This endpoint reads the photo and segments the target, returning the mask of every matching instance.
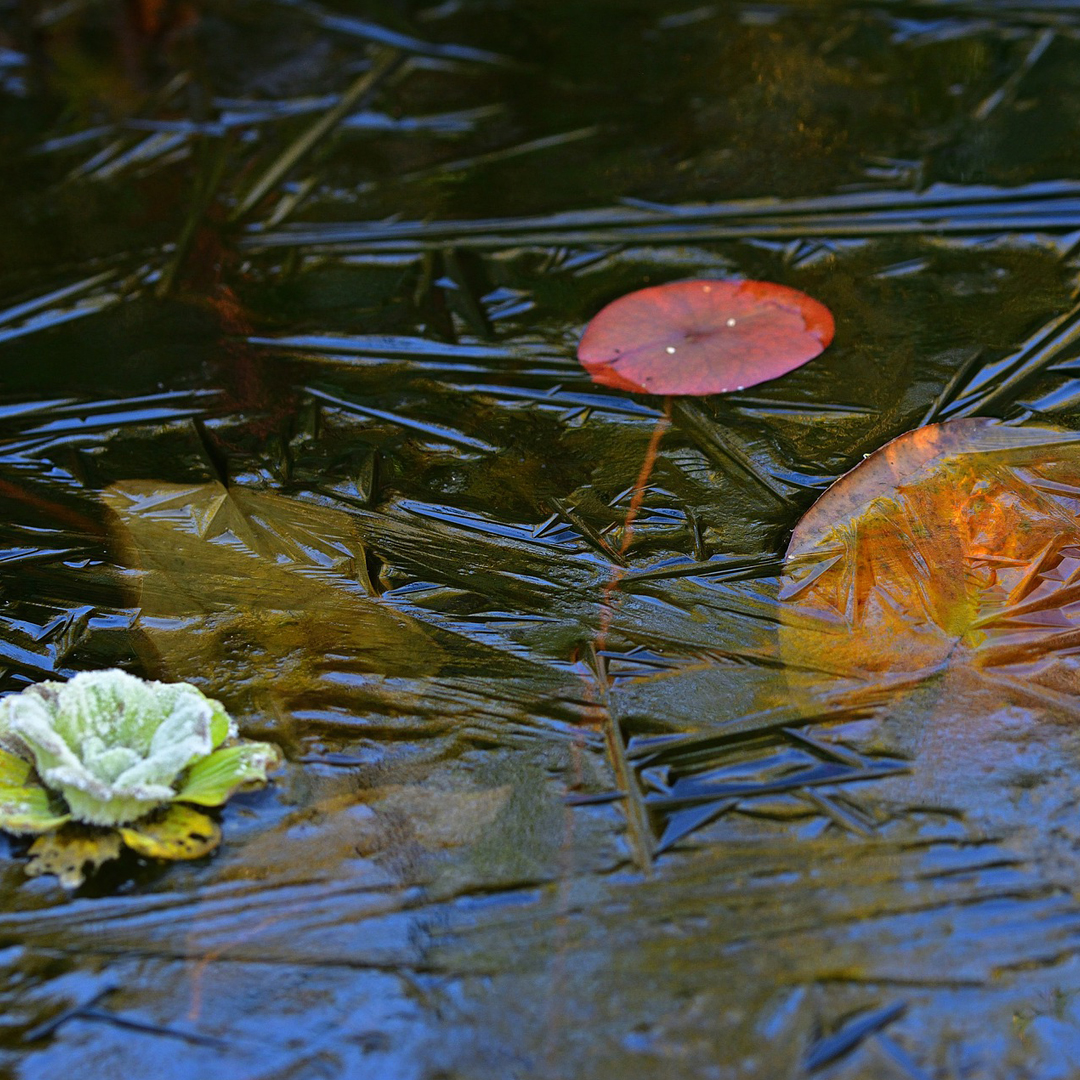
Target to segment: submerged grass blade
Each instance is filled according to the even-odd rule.
[[[138,131],[130,131],[120,136],[85,162],[71,170],[65,179],[65,183],[82,179],[111,179],[124,167],[119,164],[122,158],[126,159],[140,141],[146,142]],[[191,72],[183,71],[172,77],[157,91],[147,96],[138,111],[151,115],[166,106],[191,82]]]
[[[811,804],[840,828],[844,830],[865,838],[873,835],[873,828],[864,819],[839,805],[832,799],[818,791],[808,788],[803,791],[797,793],[798,797]]]
[[[394,413],[360,404],[342,396],[330,393],[315,387],[305,387],[305,392],[319,400],[356,414],[386,421],[432,439],[453,444],[464,449],[490,453],[497,453],[497,448],[482,440],[473,438],[443,425],[416,420]]]
[[[468,46],[428,42],[412,35],[397,31],[370,20],[329,11],[311,0],[277,0],[303,11],[317,21],[322,27],[417,55],[498,66],[509,66],[515,64],[512,60],[499,54]]]
[[[832,1034],[820,1039],[810,1048],[805,1061],[806,1070],[811,1073],[818,1071],[852,1051],[866,1039],[901,1017],[907,1010],[906,1002],[899,1003],[861,1014]]]
[[[781,505],[787,505],[789,496],[787,491],[764,470],[756,466],[750,457],[738,443],[734,435],[716,423],[699,403],[683,398],[677,398],[672,405],[672,415],[674,420],[690,433],[696,436],[695,441],[706,454],[723,467],[735,466],[741,474],[753,481]]]
[[[370,69],[362,75],[348,88],[335,105],[325,112],[290,144],[265,170],[238,201],[230,217],[234,221],[244,217],[302,160],[355,109],[364,103],[401,62],[403,55],[397,48],[382,48],[375,55]]]
[[[715,581],[736,581],[775,576],[783,569],[784,561],[782,557],[773,555],[757,556],[716,556],[698,561],[664,565],[651,569],[630,572],[621,579],[620,588],[631,590],[635,583],[668,580],[690,577],[700,577]]]
[[[983,355],[982,348],[974,348],[968,352],[967,359],[963,359],[957,369],[927,410],[918,426],[927,426],[941,418],[959,390],[965,385],[978,368]]]
[[[598,125],[586,127],[563,132],[477,155],[469,158],[453,160],[405,174],[399,178],[397,182],[410,182],[445,173],[461,172],[542,151],[559,147],[594,137],[602,130]]]
[[[203,140],[202,147],[209,159],[198,180],[188,213],[170,258],[163,270],[154,293],[160,299],[167,297],[173,290],[178,275],[189,253],[199,227],[205,219],[220,186],[225,167],[229,159],[230,141],[222,138],[211,153],[209,140]]]
[[[474,334],[482,339],[491,339],[493,335],[491,324],[480,302],[480,296],[485,292],[479,279],[482,274],[477,256],[470,254],[471,265],[455,248],[447,248],[442,253],[442,261],[445,274],[453,283],[452,297],[462,316]]]
[[[30,300],[19,303],[0,311],[0,326],[17,322],[48,307],[92,290],[117,276],[117,270],[108,270]]]
[[[973,114],[975,121],[984,121],[1003,103],[1014,96],[1022,80],[1044,54],[1055,38],[1055,30],[1048,28],[1040,32],[1023,60],[998,89],[982,101]]]
[[[569,524],[580,533],[589,544],[607,559],[619,566],[625,568],[628,564],[623,554],[612,546],[603,535],[598,532],[592,525],[567,502],[563,499],[551,497],[548,504]]]
[[[656,848],[656,854],[663,853],[694,832],[712,823],[739,805],[738,799],[728,799],[675,812],[671,814]]]
[[[610,698],[610,683],[605,660],[594,641],[590,647],[591,665],[599,690],[604,741],[608,759],[611,765],[618,790],[627,794],[624,803],[628,832],[638,868],[647,875],[652,873],[654,858],[654,839],[649,814],[635,771],[628,760],[626,743],[621,730],[612,713]]]

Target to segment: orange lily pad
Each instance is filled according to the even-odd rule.
[[[900,676],[922,676],[959,665],[997,678],[1072,694],[1080,682],[1080,433],[1038,427],[1012,428],[984,419],[964,419],[914,430],[889,443],[835,483],[800,521],[790,541],[783,584],[783,653],[789,664],[873,683]]]

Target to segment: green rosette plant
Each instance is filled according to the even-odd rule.
[[[216,847],[222,837],[215,821],[193,808],[220,806],[238,789],[261,785],[281,758],[273,745],[238,739],[235,724],[220,704],[189,684],[148,682],[116,669],[78,674],[66,683],[42,682],[0,701],[0,827],[12,833],[37,835],[28,873],[57,873],[67,886],[82,883],[86,869],[118,856],[123,845],[147,856],[170,859],[199,857]]]

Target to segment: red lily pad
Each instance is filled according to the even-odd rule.
[[[651,287],[626,295],[603,308],[589,324],[578,347],[578,358],[595,382],[633,392],[666,395],[705,395],[738,390],[782,376],[819,355],[832,342],[835,321],[826,307],[798,290],[767,282],[701,280]]]

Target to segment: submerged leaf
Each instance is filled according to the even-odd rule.
[[[160,814],[151,816],[117,830],[126,846],[146,857],[169,860],[186,860],[199,858],[214,850],[221,842],[221,831],[217,823],[205,814],[186,806],[175,804]]]
[[[355,874],[357,861],[385,854],[401,858],[474,844],[505,809],[513,790],[509,784],[489,788],[442,789],[415,785],[390,785],[332,797],[289,815],[274,829],[259,836],[239,849],[226,873],[246,879],[275,876],[279,879],[333,878]]]
[[[645,289],[621,297],[600,311],[591,321],[579,345],[578,358],[595,382],[629,391],[667,395],[707,395],[741,389],[779,377],[819,355],[831,342],[835,331],[832,315],[823,304],[794,289],[764,281],[684,281]]]
[[[831,487],[801,520],[791,539],[781,596],[784,606],[784,653],[788,661],[829,673],[859,677],[925,674],[959,664],[980,669],[1003,668],[1073,692],[1080,630],[1080,434],[1037,427],[1011,428],[983,419],[964,419],[920,429],[901,436],[874,454]]]
[[[76,888],[84,882],[88,874],[120,856],[122,848],[121,838],[115,830],[97,830],[71,824],[35,840],[29,851],[30,859],[26,867],[27,876],[56,875],[65,888]]]
[[[978,829],[1016,828],[1074,816],[1075,786],[1064,780],[1075,771],[1077,723],[1080,707],[1080,433],[1037,427],[1014,428],[983,419],[964,419],[908,432],[877,452],[835,484],[805,516],[793,534],[782,589],[780,650],[785,672],[783,691],[807,715],[808,707],[837,717],[830,736],[871,761],[904,760],[910,769],[874,784],[878,816],[913,817],[933,807]]]
[[[275,494],[216,484],[184,485],[131,481],[109,487],[103,497],[115,514],[113,529],[125,563],[141,570],[138,600],[141,611],[139,627],[155,651],[146,662],[163,666],[169,676],[214,685],[272,684],[275,693],[303,692],[323,678],[328,656],[337,656],[355,670],[407,675],[431,673],[439,667],[444,653],[425,626],[370,597],[363,548],[348,514]]]

